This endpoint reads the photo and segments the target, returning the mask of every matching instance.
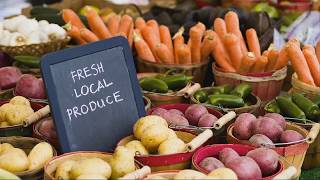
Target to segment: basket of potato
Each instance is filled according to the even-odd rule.
[[[24,180],[28,180],[41,179],[43,178],[43,169],[44,165],[48,160],[57,155],[56,151],[51,145],[38,139],[27,137],[0,137],[0,168],[8,171],[15,174],[19,177]]]
[[[23,123],[26,118],[31,115],[36,111],[45,106],[41,103],[31,102],[27,99],[21,96],[15,96],[10,100],[0,101],[0,136],[32,136],[32,126],[25,127],[24,128]]]

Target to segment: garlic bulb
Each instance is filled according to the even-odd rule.
[[[66,32],[63,28],[56,24],[50,24],[44,28],[44,32],[46,32],[50,39],[53,40],[58,39],[62,39],[66,37]]]
[[[15,33],[11,33],[11,35],[9,43],[10,46],[21,46],[26,44],[26,37],[22,34],[18,32],[13,32]]]
[[[4,29],[3,26],[3,22],[0,22],[0,31],[1,33]]]
[[[46,20],[41,20],[38,22],[39,26],[40,29],[49,25],[49,22]]]
[[[8,19],[5,19],[3,22],[3,28],[7,30],[12,32],[16,32],[19,25],[22,21],[27,20],[27,18],[25,16],[21,15]]]
[[[24,35],[25,36],[26,36],[32,32],[33,31],[34,31],[38,30],[39,26],[38,22],[34,19],[27,19],[23,21],[18,25],[17,33],[18,32]]]
[[[9,31],[5,30],[3,30],[2,33],[2,37],[0,39],[0,44],[4,46],[8,46],[10,42],[11,34]]]
[[[39,30],[35,30],[37,31],[34,31],[29,34],[28,34],[26,42],[28,44],[39,44],[41,42],[40,38],[40,34]]]

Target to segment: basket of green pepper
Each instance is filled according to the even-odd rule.
[[[153,106],[162,104],[175,103],[185,103],[189,100],[187,100],[192,93],[200,88],[200,84],[192,82],[192,76],[188,76],[183,73],[177,73],[173,70],[167,72],[163,74],[155,73],[139,73],[138,76],[139,81],[143,94],[150,99]]]
[[[252,94],[252,86],[246,83],[242,83],[234,87],[228,84],[214,87],[208,87],[202,88],[195,92],[190,98],[192,103],[203,104],[209,107],[215,107],[227,112],[230,111],[234,111],[237,113],[244,113],[246,112],[255,114],[258,113],[258,109],[261,103],[260,98]]]

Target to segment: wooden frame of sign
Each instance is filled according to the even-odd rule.
[[[66,152],[86,150],[101,151],[112,151],[115,147],[117,142],[123,137],[132,133],[132,128],[137,119],[145,115],[144,105],[141,92],[137,78],[132,55],[128,42],[124,37],[116,37],[110,39],[97,42],[48,54],[43,57],[41,61],[41,68],[47,94],[55,124],[62,152]]]

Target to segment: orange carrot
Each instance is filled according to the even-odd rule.
[[[313,79],[309,68],[305,58],[302,51],[301,50],[298,46],[292,43],[287,43],[286,48],[286,50],[290,59],[292,65],[294,70],[297,74],[299,80],[310,85],[315,86],[314,80]]]
[[[134,24],[132,23],[131,22],[130,28],[127,39],[128,39],[128,40],[130,47],[132,47],[133,41],[133,33],[134,29],[133,28]]]
[[[161,43],[165,44],[169,49],[170,52],[173,56],[173,47],[170,31],[168,27],[164,25],[161,25],[159,28],[160,35],[160,39]]]
[[[232,66],[230,62],[231,62],[225,49],[222,41],[219,37],[217,33],[213,31],[213,38],[214,44],[215,44],[213,49],[212,54],[215,59],[217,65],[219,66],[227,72],[236,72],[235,68]]]
[[[286,66],[289,60],[289,57],[288,56],[285,48],[282,48],[279,53],[279,54],[275,67],[276,71],[277,70],[281,69]]]
[[[303,49],[303,53],[307,62],[309,68],[315,84],[316,84],[316,86],[320,87],[320,66],[317,59],[316,55],[315,50],[311,45],[305,45]]]
[[[319,63],[320,65],[320,40],[319,40],[316,45],[316,55]]]
[[[121,32],[127,36],[124,37],[128,37],[130,31],[131,25],[133,22],[132,17],[131,17],[127,15],[123,15],[120,21],[119,30],[119,32]]]
[[[207,30],[205,33],[205,38],[204,36],[203,42],[201,48],[201,61],[206,61],[208,58],[213,49],[215,44],[214,43],[214,39],[213,30]]]
[[[291,39],[287,42],[290,43],[291,43],[295,45],[300,48],[300,41],[298,39],[294,38],[292,39]]]
[[[256,57],[254,53],[252,52],[248,52],[247,54],[243,56],[240,67],[239,72],[242,73],[246,73],[250,72],[251,67],[252,68],[256,61]]]
[[[149,46],[153,54],[155,55],[156,53],[155,54],[156,45],[160,43],[160,42],[159,38],[157,38],[155,33],[154,32],[153,28],[149,26],[145,26],[141,32],[143,38]],[[158,59],[156,55],[155,57],[158,62]]]
[[[155,53],[157,58],[159,59],[161,63],[166,64],[174,64],[174,59],[173,55],[169,52],[169,48],[164,44],[160,43],[156,45]]]
[[[268,57],[270,52],[269,50],[265,50],[262,54],[264,56]]]
[[[160,42],[160,38],[159,25],[156,20],[152,19],[148,21],[147,21],[146,25],[152,27],[153,30],[158,40],[159,39],[158,41]]]
[[[279,54],[279,51],[275,50],[276,49],[271,49],[269,52],[267,58],[268,56],[268,63],[265,71],[267,72],[271,72],[276,69],[275,66],[276,65]]]
[[[224,38],[224,44],[226,48],[233,66],[234,66],[236,70],[239,70],[241,63],[241,61],[244,55],[242,51],[241,50],[240,42],[239,38],[235,35],[231,33],[228,33]]]
[[[181,46],[177,48],[177,62],[180,64],[189,64],[193,63],[191,61],[191,54],[190,47],[185,44],[182,44]]]
[[[68,35],[74,39],[79,45],[82,45],[88,43],[83,39],[81,38],[80,31],[78,27],[71,25],[73,24],[67,23],[64,27],[66,30]]]
[[[174,48],[174,52],[175,62],[177,64],[179,64],[177,53],[179,47],[184,44],[184,37],[182,35],[184,31],[184,29],[182,26],[178,31],[173,37],[174,45],[173,44]]]
[[[99,41],[99,38],[91,31],[86,28],[82,28],[81,30],[80,28],[80,34],[81,38],[85,40],[87,42],[92,42]]]
[[[139,58],[142,58],[140,59],[148,61],[152,62],[156,62],[151,50],[148,45],[138,34],[134,34],[133,37],[133,38],[135,49]]]
[[[93,33],[100,39],[106,39],[111,37],[110,31],[108,29],[101,18],[95,10],[89,10],[87,13],[87,18],[89,26]]]
[[[85,26],[82,22],[78,15],[72,10],[70,9],[63,9],[62,12],[62,17],[65,23],[69,23],[74,26],[75,26],[80,29],[81,28],[85,28]]]
[[[120,23],[120,19],[121,19],[120,15],[114,15],[112,16],[111,16],[107,22],[108,29],[109,29],[111,34],[114,35],[117,33],[118,33]]]
[[[257,57],[261,55],[260,46],[259,40],[256,32],[255,29],[251,28],[246,31],[246,38],[248,46],[250,51],[254,53]]]
[[[135,21],[135,28],[139,29],[140,31],[146,26],[146,22],[145,21],[142,17],[138,17]]]
[[[134,33],[140,36],[141,37],[142,37],[140,29],[134,29]]]
[[[202,32],[203,34],[206,30],[206,27],[203,23],[199,22],[195,25],[195,26],[199,28]]]
[[[190,46],[192,62],[193,64],[200,63],[201,59],[201,42],[203,34],[202,32],[203,31],[198,28],[199,27],[193,26],[194,27],[190,28],[189,37],[190,35]]]
[[[265,56],[260,56],[258,57],[257,58],[257,59],[251,70],[252,73],[261,73],[265,71],[265,68],[268,63],[268,58]]]
[[[219,35],[220,39],[223,39],[224,37],[227,33],[226,25],[224,20],[221,18],[216,18],[214,21],[214,31]]]

